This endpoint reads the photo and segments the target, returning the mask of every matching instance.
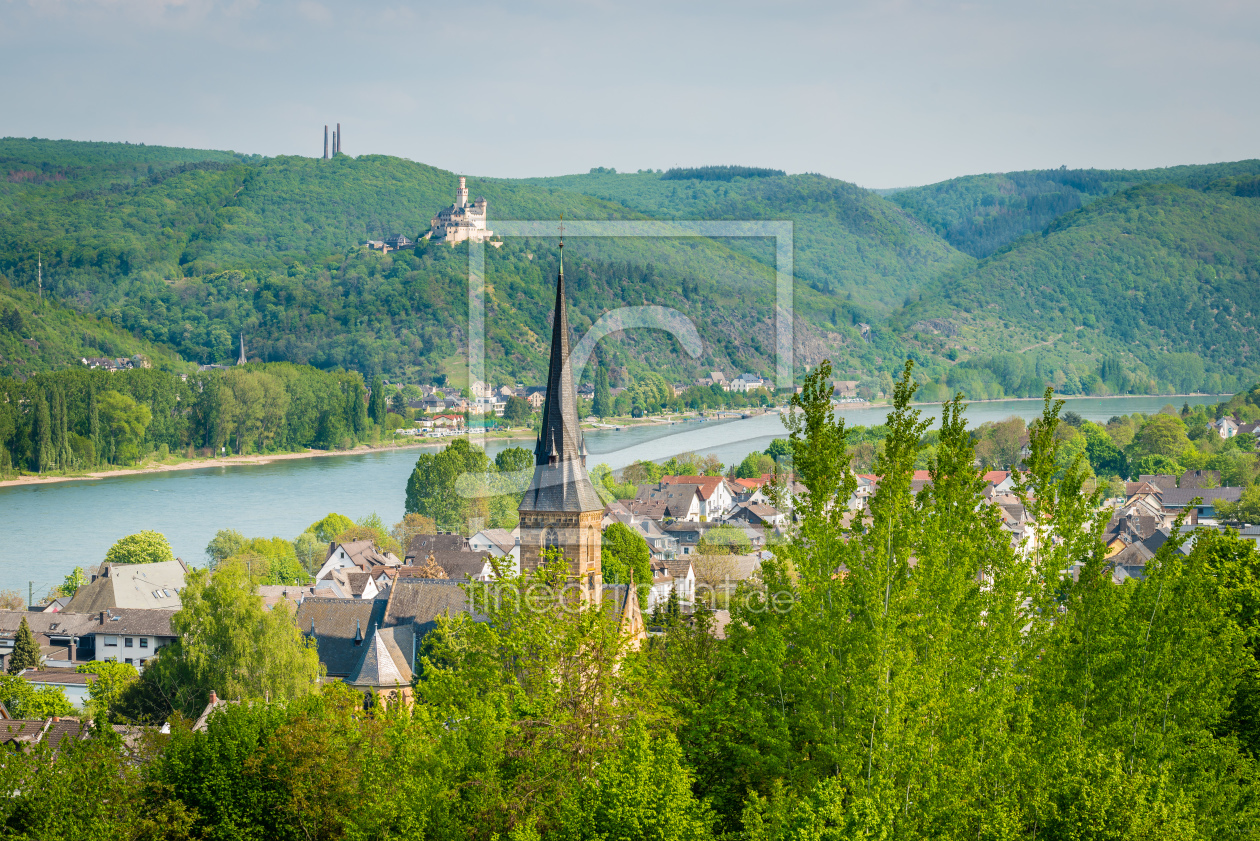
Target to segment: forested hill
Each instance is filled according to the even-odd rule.
[[[995,358],[1019,356],[1015,368],[1033,377],[1035,386],[1047,378],[1070,393],[1088,390],[1081,381],[1101,369],[1112,390],[1144,390],[1154,386],[1179,390],[1233,391],[1260,375],[1260,178],[1234,177],[1213,182],[1199,190],[1165,183],[1138,187],[1096,201],[1053,222],[1044,233],[1026,236],[966,271],[946,275],[937,288],[893,317],[893,329],[905,329],[924,349],[949,343],[974,349],[950,379],[962,383],[973,377],[966,369],[987,368],[1012,392],[1011,361]],[[1155,379],[1155,384],[1126,382],[1134,377]]]
[[[589,174],[518,180],[469,177],[469,191],[490,201],[490,227],[496,219],[583,220],[693,219],[793,221],[797,369],[831,358],[837,374],[873,385],[913,355],[929,397],[961,388],[971,397],[1038,394],[1047,382],[1070,394],[1162,390],[1233,390],[1260,376],[1260,302],[1255,291],[1260,250],[1260,161],[1142,171],[1057,170],[968,177],[882,196],[838,180],[753,167],[719,166],[628,174],[596,169]],[[392,156],[272,157],[140,145],[0,139],[0,287],[14,291],[1,302],[0,373],[20,376],[77,363],[80,357],[144,354],[164,365],[233,361],[241,331],[251,360],[298,362],[420,382],[446,375],[459,383],[466,372],[468,248],[422,242],[416,250],[383,255],[361,245],[394,232],[417,237],[454,197],[456,174]],[[669,334],[637,329],[601,342],[600,354],[619,380],[652,370],[681,381],[712,370],[770,373],[774,370],[774,247],[762,239],[570,239],[572,324],[578,332],[619,306],[659,305],[678,309],[697,323],[704,351],[693,360]],[[539,383],[544,371],[556,240],[511,239],[486,251],[486,372],[497,382]],[[46,311],[35,317],[37,255],[43,254]]]
[[[889,199],[916,217],[959,250],[976,257],[985,257],[1028,233],[1042,231],[1055,220],[1095,200],[1139,185],[1164,183],[1201,189],[1222,179],[1260,176],[1260,159],[1231,163],[1183,166],[1145,170],[1054,169],[965,176],[930,185],[891,192]]]
[[[922,222],[872,192],[843,181],[812,174],[738,177],[739,167],[712,167],[694,171],[644,172],[629,175],[600,170],[587,174],[525,180],[530,183],[599,197],[657,218],[688,219],[791,220],[794,224],[795,276],[813,289],[830,295],[854,313],[851,321],[875,321],[962,257]],[[727,178],[714,178],[712,170],[730,170]]]
[[[0,272],[14,288],[35,289],[37,255],[43,253],[45,290],[50,297],[200,363],[234,360],[237,332],[244,332],[251,359],[292,361],[423,379],[465,371],[467,248],[423,243],[417,251],[386,255],[364,252],[362,242],[392,233],[423,234],[435,212],[452,201],[457,177],[432,167],[387,156],[254,159],[228,153],[206,153],[204,161],[186,150],[84,143],[84,156],[75,163],[64,142],[0,140],[8,175],[0,205]],[[695,239],[570,240],[578,330],[616,306],[667,305],[694,315],[705,341],[703,357],[693,361],[664,333],[638,333],[604,344],[608,362],[631,369],[665,371],[681,378],[711,369],[769,372],[773,369],[773,245],[758,241],[737,252],[722,242]],[[542,376],[546,358],[536,337],[547,335],[555,242],[512,241],[487,253],[487,357],[495,380],[533,382]],[[470,178],[470,190],[489,199],[492,219],[649,219],[625,206],[571,191],[524,182]],[[855,317],[831,298],[803,286],[794,300],[805,357],[878,361],[852,327]]]

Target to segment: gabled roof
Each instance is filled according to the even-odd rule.
[[[180,560],[148,564],[105,564],[96,579],[78,589],[63,612],[92,613],[111,608],[179,609],[181,605],[179,590],[183,588],[187,566]]]
[[[383,624],[387,603],[387,599],[370,599],[372,600],[307,597],[298,608],[295,621],[300,632],[309,636],[313,631],[320,660],[330,677],[344,677],[354,669],[361,656],[362,641],[368,638],[373,628]]]
[[[389,566],[399,566],[403,563],[391,553],[383,552],[370,540],[359,540],[342,543],[330,543],[328,552],[324,561],[333,556],[339,547],[344,551],[352,563],[364,572],[376,567]]]
[[[1200,497],[1203,505],[1213,505],[1221,501],[1236,502],[1240,499],[1243,489],[1239,487],[1223,487],[1221,488],[1176,488],[1164,492],[1161,497],[1161,502],[1165,508],[1182,508],[1188,506],[1193,498]]]
[[[471,593],[466,593],[458,581],[436,579],[398,578],[392,586],[382,625],[391,627],[403,624],[414,624],[417,633],[423,634],[433,626],[437,617],[443,615],[455,616],[459,613],[467,613],[480,622],[486,618],[476,611]]]
[[[636,515],[659,520],[662,516],[675,517],[684,517],[688,515],[695,499],[701,494],[698,485],[687,483],[670,484],[662,482],[656,485],[647,485],[639,487],[635,499],[629,503],[630,511]]]
[[[412,537],[405,550],[407,561],[422,560],[431,552],[442,551],[442,552],[469,551],[469,539],[459,534],[420,534]]]
[[[446,573],[448,579],[455,581],[462,581],[482,575],[489,563],[489,553],[468,551],[450,552],[437,551],[423,557],[415,559],[418,563],[411,566],[399,568],[397,580],[422,577],[415,575],[431,554],[436,564]]]
[[[695,485],[702,500],[709,501],[726,480],[720,476],[684,475],[674,476],[668,475],[662,477],[661,484]]]

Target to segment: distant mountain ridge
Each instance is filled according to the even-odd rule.
[[[726,166],[627,174],[598,169],[586,174],[526,179],[468,178],[471,191],[490,201],[490,219],[633,220],[716,219],[789,221],[793,224],[797,367],[831,357],[839,374],[871,383],[913,357],[928,396],[961,387],[974,397],[1034,393],[1049,382],[1067,393],[1240,387],[1260,375],[1260,304],[1253,294],[1260,238],[1260,160],[1156,170],[1046,170],[965,177],[881,194],[817,174],[786,175],[764,168]],[[44,254],[46,295],[80,314],[79,337],[112,337],[25,359],[22,365],[56,367],[85,352],[123,346],[128,333],[158,358],[204,363],[234,360],[236,334],[246,332],[251,355],[416,379],[462,376],[467,304],[465,249],[422,243],[415,253],[366,253],[360,243],[392,233],[420,236],[435,212],[452,201],[456,175],[424,164],[380,155],[266,158],[211,150],[8,138],[0,141],[0,274],[16,292],[33,292],[36,255]],[[637,330],[600,343],[603,361],[628,373],[655,371],[683,380],[707,369],[773,371],[774,248],[767,240],[693,239],[571,240],[574,328],[582,331],[612,307],[653,304],[678,308],[698,323],[706,347],[694,361],[665,333]],[[487,361],[493,379],[531,382],[543,366],[546,302],[554,271],[554,240],[514,240],[487,252]],[[29,314],[29,296],[15,295],[12,306]]]

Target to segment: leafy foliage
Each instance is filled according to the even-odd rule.
[[[122,564],[141,564],[166,562],[176,560],[169,543],[162,533],[150,530],[146,530],[121,538],[108,550],[103,563]]]

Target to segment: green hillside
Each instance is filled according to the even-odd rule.
[[[875,320],[903,302],[906,297],[961,257],[922,223],[874,193],[842,181],[813,174],[709,180],[700,170],[690,179],[687,172],[621,174],[599,171],[588,174],[526,180],[531,183],[594,196],[658,218],[681,219],[791,220],[794,224],[796,278],[812,289],[833,296],[837,306],[850,314],[849,322]]]
[[[235,359],[235,334],[245,331],[251,356],[421,378],[458,374],[465,346],[467,249],[424,244],[414,254],[366,253],[360,243],[395,231],[419,236],[436,210],[453,200],[455,174],[386,156],[247,159],[225,153],[198,162],[170,153],[164,167],[98,155],[93,144],[81,163],[52,180],[16,182],[7,213],[0,214],[0,269],[18,288],[34,288],[36,254],[43,252],[45,287],[51,296],[82,312],[100,315],[152,342],[170,345],[189,360],[205,363]],[[605,361],[635,370],[657,370],[683,377],[712,368],[773,371],[773,252],[770,242],[753,243],[740,252],[711,239],[569,239],[574,276],[591,275],[590,288],[575,282],[579,329],[611,308],[649,304],[672,306],[693,315],[705,339],[705,355],[693,362],[666,335],[642,331],[605,344]],[[534,381],[546,364],[535,338],[548,332],[549,302],[555,242],[513,241],[487,255],[490,375],[505,381]],[[473,178],[469,189],[491,201],[492,218],[605,220],[650,218],[619,204],[554,187],[524,182]],[[831,297],[802,286],[794,301],[806,358],[856,361],[874,350],[858,338],[852,319]],[[0,151],[29,168],[39,156],[30,141],[1,141]],[[65,158],[64,143],[48,143],[50,160]]]
[[[1260,174],[1260,159],[1241,162],[1144,170],[1041,170],[966,176],[922,187],[891,191],[889,199],[916,217],[956,248],[975,257],[985,257],[1026,234],[1041,231],[1054,220],[1097,199],[1142,184],[1166,183],[1202,189],[1211,183],[1229,177],[1250,177]]]
[[[187,367],[171,349],[158,347],[108,322],[85,315],[51,301],[40,304],[36,295],[24,290],[9,288],[0,277],[0,377],[26,377],[34,373],[80,365],[85,357],[131,357],[142,354],[153,366],[175,370]]]
[[[943,377],[950,383],[1001,383],[1006,394],[1038,392],[1043,382],[1052,382],[1068,393],[1158,389],[1232,391],[1260,376],[1260,185],[1260,178],[1228,178],[1196,189],[1168,184],[1141,186],[1098,200],[1053,222],[1043,234],[1028,235],[979,263],[974,269],[945,275],[936,289],[895,315],[889,327],[905,332],[921,353],[958,355],[962,364]]]

